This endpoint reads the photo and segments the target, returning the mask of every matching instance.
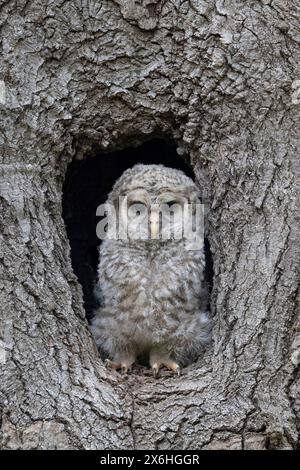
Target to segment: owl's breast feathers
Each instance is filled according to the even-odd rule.
[[[136,246],[118,246],[118,242],[107,241],[103,243],[99,271],[99,280],[105,301],[105,306],[113,307],[119,322],[126,331],[131,330],[133,335],[151,338],[155,341],[161,341],[162,337],[176,331],[184,316],[190,316],[198,308],[202,291],[204,256],[202,252],[198,251],[186,252],[183,247],[171,243],[164,246],[154,244],[146,250]]]

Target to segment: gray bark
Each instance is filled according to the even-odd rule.
[[[299,138],[299,8],[297,0],[228,1],[224,0],[123,1],[73,0],[2,0],[0,6],[1,38],[0,99],[1,297],[1,448],[13,449],[94,448],[203,449],[296,448],[299,441],[299,283],[300,279],[299,206],[300,189]],[[178,143],[178,153],[190,158],[199,182],[205,192],[209,210],[207,231],[213,254],[215,274],[212,301],[214,318],[213,341],[204,358],[184,370],[180,379],[164,374],[155,382],[151,375],[134,373],[125,380],[105,369],[91,338],[82,305],[82,292],[71,267],[69,246],[61,214],[62,184],[67,166],[74,156],[83,156],[95,145],[103,152],[142,142],[155,135],[171,136]]]

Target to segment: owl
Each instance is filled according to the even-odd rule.
[[[201,206],[198,196],[198,190],[193,180],[179,170],[159,165],[148,165],[138,164],[124,172],[114,185],[105,205],[111,210],[105,237],[100,247],[98,271],[98,279],[96,287],[101,303],[91,322],[91,329],[98,347],[106,357],[107,367],[127,373],[135,362],[148,361],[155,377],[158,376],[160,368],[164,367],[179,375],[182,368],[198,357],[209,340],[210,334],[210,319],[206,311],[207,293],[204,284],[204,273],[205,261],[203,243],[203,222],[201,216],[196,220],[197,207]]]

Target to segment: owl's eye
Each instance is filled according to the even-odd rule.
[[[146,204],[140,201],[131,201],[128,207],[128,213],[131,217],[135,216],[139,216],[144,214],[147,212],[147,208]]]
[[[180,209],[182,205],[181,205],[180,201],[175,200],[171,200],[171,201],[166,202],[162,204],[162,211],[165,212],[176,212]]]
[[[179,203],[175,200],[171,200],[173,201],[166,202],[166,205],[170,208],[176,204]]]

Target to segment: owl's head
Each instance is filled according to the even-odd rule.
[[[159,165],[148,165],[138,164],[130,169],[126,170],[116,182],[108,198],[108,202],[116,209],[119,237],[131,241],[164,242],[170,240],[180,240],[187,236],[187,231],[193,228],[196,207],[199,202],[199,192],[193,180],[179,170]]]

